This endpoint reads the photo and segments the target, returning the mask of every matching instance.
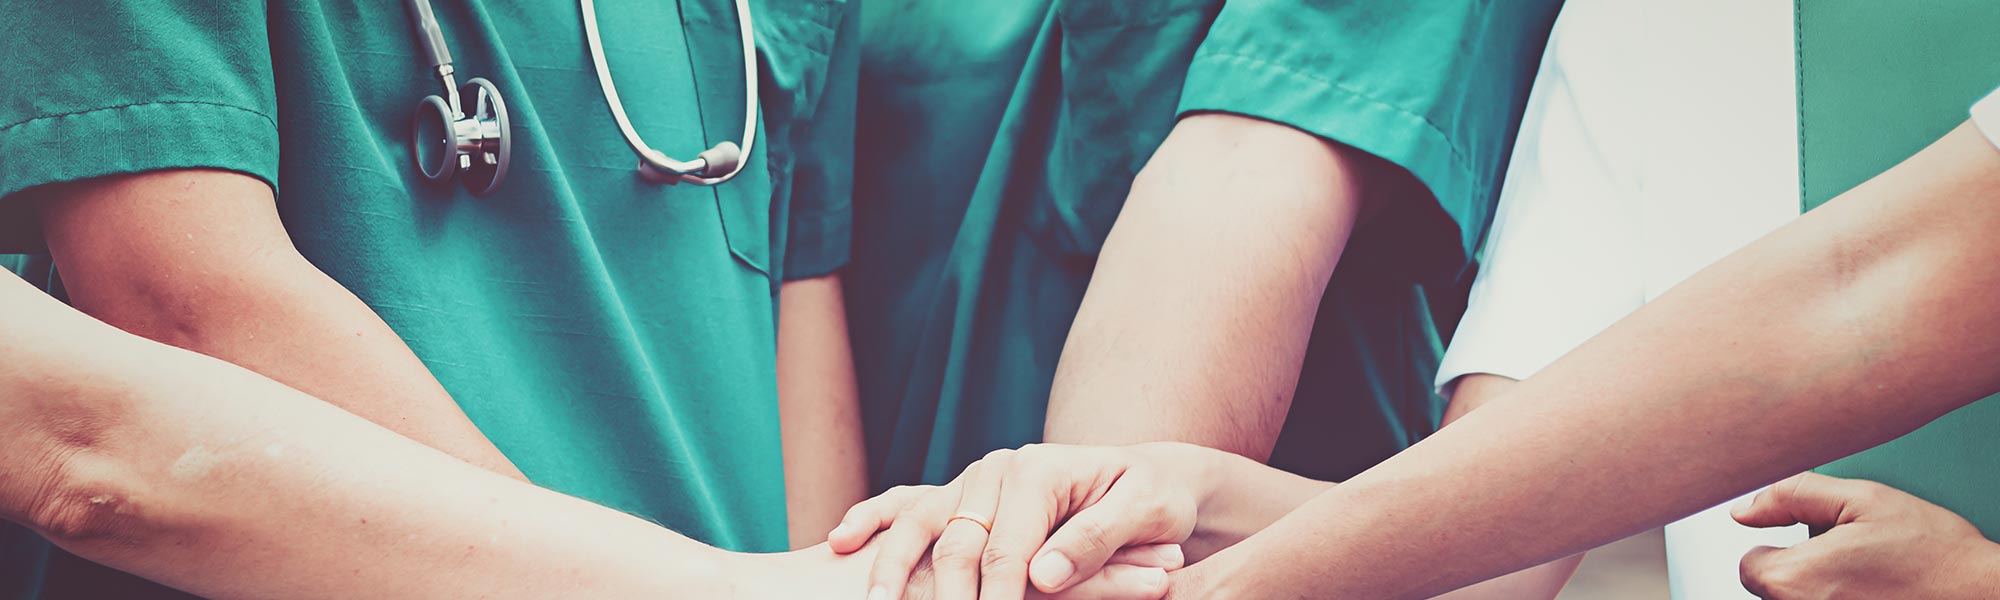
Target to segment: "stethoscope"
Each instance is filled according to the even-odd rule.
[[[456,83],[450,53],[428,0],[407,0],[418,28],[417,38],[445,92],[425,97],[420,103],[412,123],[412,143],[417,167],[428,181],[445,183],[458,175],[473,194],[481,197],[496,190],[507,172],[511,156],[510,124],[507,108],[495,85],[483,78],[471,78],[462,87]],[[741,172],[755,141],[758,112],[758,84],[754,36],[748,0],[735,0],[743,45],[746,109],[741,146],[724,140],[688,161],[676,160],[647,145],[631,125],[616,90],[603,53],[592,0],[579,0],[589,52],[608,107],[628,146],[639,156],[638,173],[648,181],[667,183],[686,182],[711,186],[729,181]]]

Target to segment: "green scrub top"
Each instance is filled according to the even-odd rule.
[[[1430,284],[1462,295],[1463,266],[1484,229],[1536,65],[1559,1],[1414,0],[1392,3],[1345,0],[1168,0],[1117,2],[1073,0],[938,0],[864,9],[858,152],[854,260],[845,277],[870,450],[878,485],[944,481],[989,450],[1038,441],[1055,366],[1099,250],[1137,171],[1183,113],[1221,110],[1279,122],[1375,153],[1416,174],[1430,194],[1395,200],[1357,233],[1324,297],[1296,398],[1273,464],[1312,476],[1341,479],[1393,453],[1434,428],[1441,409],[1430,388],[1442,342],[1426,294]]]
[[[291,0],[242,4],[103,1],[17,2],[0,23],[0,161],[0,223],[34,223],[16,192],[35,186],[119,173],[194,167],[226,169],[261,178],[278,190],[277,207],[296,246],[310,261],[363,299],[407,342],[475,423],[530,479],[542,485],[651,520],[713,545],[742,551],[776,551],[788,547],[774,362],[777,281],[826,274],[845,263],[859,20],[847,17],[859,0],[759,0],[753,4],[760,54],[764,128],[741,176],[719,187],[644,182],[607,109],[586,50],[578,4],[571,2],[434,2],[461,81],[479,75],[496,83],[512,114],[512,166],[500,189],[487,197],[424,181],[411,160],[410,122],[421,97],[440,92],[420,54],[406,3]],[[654,146],[682,158],[741,134],[744,83],[738,21],[731,0],[599,0],[603,47],[634,127]],[[36,251],[33,227],[11,227],[10,251]]]
[[[1813,208],[1904,160],[1967,119],[1967,107],[2000,84],[2000,42],[1991,32],[2000,27],[2000,5],[1987,0],[1944,0],[1914,3],[1879,3],[1860,0],[1800,0],[1797,13],[1800,126],[1800,171],[1806,208]],[[1908,435],[1817,469],[1831,475],[1872,480],[1891,485],[1961,514],[1993,540],[2000,536],[2000,451],[2000,395],[1961,408]]]

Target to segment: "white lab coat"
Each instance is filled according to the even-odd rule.
[[[1468,308],[1440,367],[1439,389],[1448,395],[1453,381],[1468,373],[1490,373],[1523,380],[1687,276],[1800,214],[1792,3],[1767,0],[1569,0],[1558,21],[1532,93]],[[1722,506],[1671,524],[1667,530],[1670,583],[1675,600],[1754,599],[1739,584],[1737,562],[1744,552],[1757,545],[1787,546],[1806,537],[1802,527],[1760,531],[1736,525]]]

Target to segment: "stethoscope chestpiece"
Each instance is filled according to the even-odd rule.
[[[412,122],[413,155],[420,171],[428,181],[441,184],[458,177],[472,194],[483,197],[495,191],[504,179],[511,159],[510,120],[505,103],[494,84],[483,78],[473,78],[458,88],[453,96],[461,105],[455,108],[443,97],[431,95],[421,100]]]

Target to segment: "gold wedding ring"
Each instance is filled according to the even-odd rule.
[[[947,527],[952,521],[963,520],[970,521],[979,526],[988,533],[991,533],[992,529],[991,521],[980,514],[969,511],[960,511],[947,520]]]

